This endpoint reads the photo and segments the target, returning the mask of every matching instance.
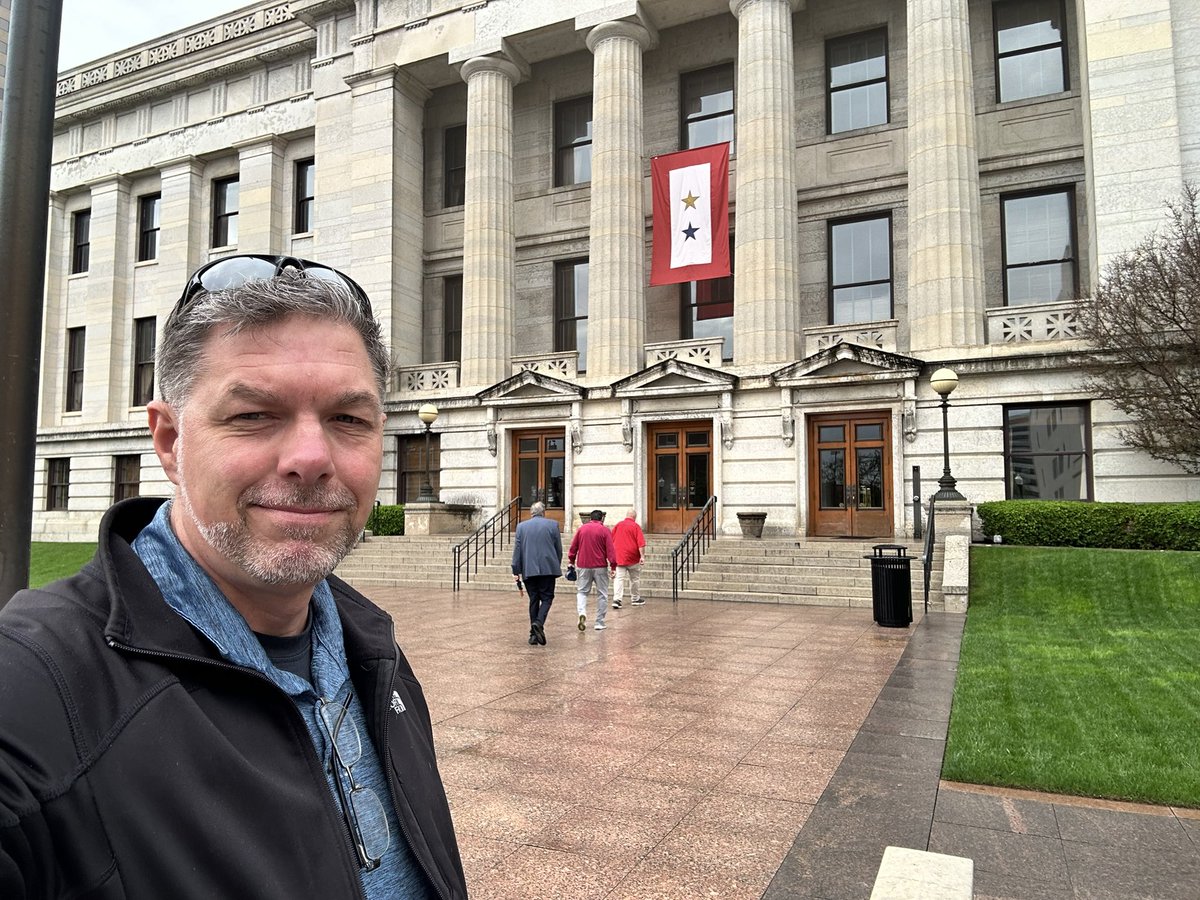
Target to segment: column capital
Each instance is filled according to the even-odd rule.
[[[353,96],[358,96],[383,87],[399,91],[420,104],[424,104],[432,94],[430,90],[405,67],[393,64],[388,64],[370,70],[355,72],[345,77],[344,82],[351,87]]]
[[[782,2],[790,6],[792,13],[804,8],[806,0],[730,0],[730,8],[731,12],[735,17],[739,17],[742,10],[746,7],[754,3],[765,2]]]
[[[461,63],[460,74],[463,80],[469,82],[471,78],[478,74],[492,72],[498,73],[506,77],[515,85],[524,80],[528,75],[528,70],[504,55],[494,54],[470,57]]]
[[[623,39],[636,42],[643,52],[657,45],[657,31],[647,22],[639,17],[634,19],[624,19],[604,22],[591,27],[585,38],[588,49],[595,54],[598,44],[605,40],[614,39]]]
[[[204,162],[195,156],[186,155],[155,162],[155,167],[159,169],[161,176],[180,174],[199,174],[203,172]]]

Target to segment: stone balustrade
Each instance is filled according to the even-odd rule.
[[[459,363],[451,361],[399,367],[396,372],[393,389],[400,394],[443,392],[457,388],[459,381]]]
[[[898,352],[897,341],[898,322],[894,319],[872,322],[808,327],[804,329],[805,348],[803,353],[806,357],[843,342],[859,345],[889,352]]]
[[[530,371],[561,379],[574,379],[578,377],[578,351],[566,351],[562,352],[520,355],[512,357],[512,374],[519,374],[525,371]]]
[[[722,352],[724,341],[721,336],[683,340],[651,343],[645,345],[646,360],[645,365],[649,367],[669,359],[674,359],[719,370],[723,367]]]
[[[992,344],[1071,340],[1079,337],[1079,324],[1076,312],[1076,300],[1043,304],[993,308],[985,311],[987,327],[987,341]]]

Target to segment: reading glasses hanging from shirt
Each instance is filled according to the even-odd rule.
[[[358,729],[345,703],[318,699],[319,716],[330,738],[331,750],[329,766],[345,821],[349,828],[362,868],[369,870],[376,869],[390,845],[390,832],[386,814],[379,797],[372,789],[357,782],[352,769],[362,758],[362,746]],[[351,788],[347,793],[343,780],[343,773]]]

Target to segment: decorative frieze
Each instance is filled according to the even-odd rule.
[[[988,343],[1024,343],[1050,341],[1071,340],[1079,337],[1079,323],[1074,301],[1015,307],[994,308],[986,311]]]

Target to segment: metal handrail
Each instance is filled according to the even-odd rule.
[[[474,563],[474,574],[478,574],[481,555],[484,566],[488,563],[489,553],[495,558],[497,541],[502,546],[506,545],[514,526],[520,519],[521,503],[519,496],[514,498],[478,528],[471,535],[452,548],[453,580],[453,591],[459,591],[462,573],[464,569],[466,573],[465,582],[470,583],[472,574],[472,563]]]
[[[680,541],[672,551],[672,601],[677,602],[679,590],[685,585],[687,579],[695,570],[700,558],[707,550],[710,543],[715,537],[715,509],[717,502],[717,496],[713,495],[708,500]]]
[[[935,540],[935,506],[936,496],[929,499],[927,519],[928,525],[925,533],[923,553],[924,607],[924,612],[928,614],[928,608],[930,588],[930,579]]]

